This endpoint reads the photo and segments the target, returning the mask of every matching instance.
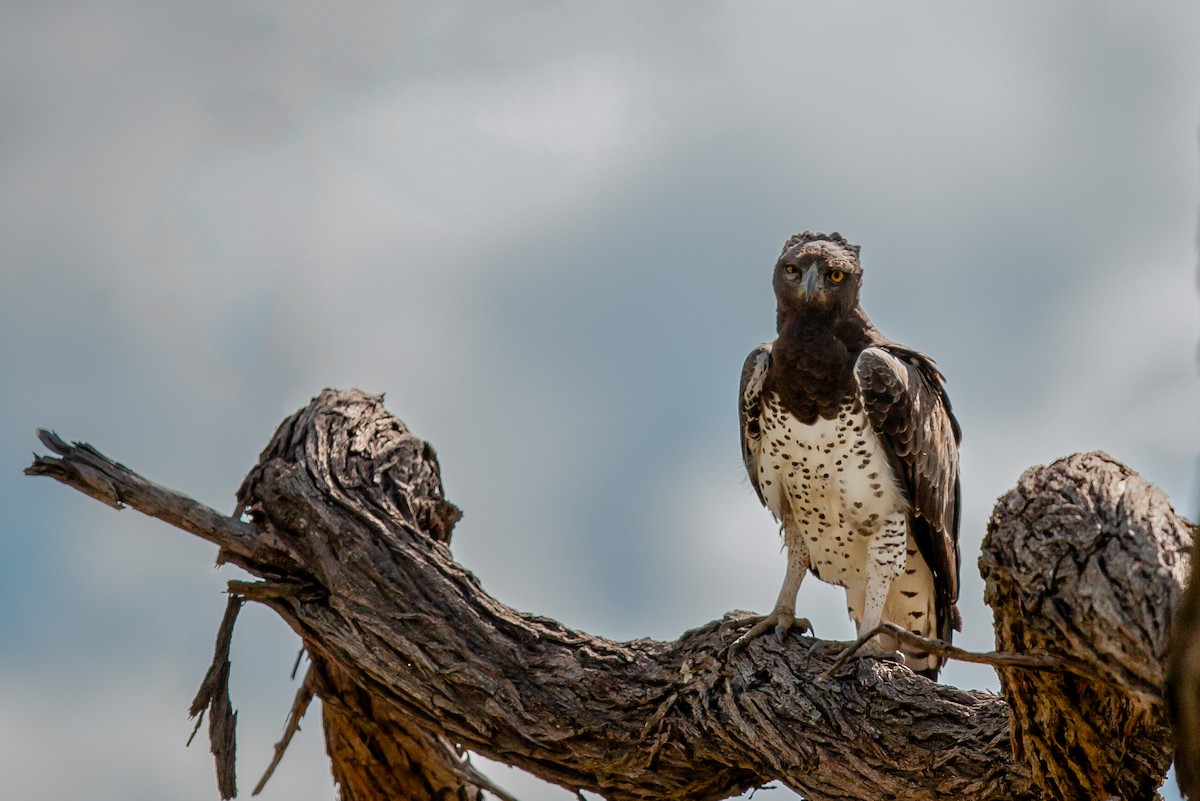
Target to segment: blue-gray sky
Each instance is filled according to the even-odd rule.
[[[230,572],[211,570],[212,547],[130,512],[117,513],[50,482],[21,477],[38,425],[87,441],[148,476],[223,509],[279,421],[326,385],[387,393],[389,407],[440,450],[448,495],[466,510],[454,550],[499,599],[604,636],[671,638],[732,608],[764,610],[773,602],[784,567],[773,522],[743,481],[734,412],[738,370],[750,347],[773,336],[772,265],[785,238],[801,229],[839,230],[862,246],[865,306],[885,334],[933,354],[946,373],[964,434],[963,645],[987,649],[992,635],[975,564],[990,505],[1025,468],[1079,450],[1105,449],[1165,489],[1180,510],[1193,510],[1200,388],[1197,383],[1196,214],[1200,191],[1200,6],[1189,2],[947,3],[366,3],[337,9],[278,3],[83,2],[8,3],[0,13],[0,497],[0,795],[76,799],[215,799],[212,763],[203,744],[185,750],[185,709],[206,667]],[[286,677],[298,642],[270,613],[247,608],[234,640],[242,786],[266,764],[294,691]],[[326,799],[333,793],[314,712],[264,797]],[[851,636],[838,592],[808,579],[800,603],[824,636]],[[570,795],[498,766],[493,777],[529,801],[569,799]],[[961,686],[996,688],[991,672],[952,666],[943,679]]]

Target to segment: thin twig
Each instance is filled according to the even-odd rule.
[[[943,658],[972,663],[1001,667],[1053,672],[1068,672],[1095,681],[1118,687],[1151,702],[1161,702],[1160,694],[1141,688],[1128,686],[1103,675],[1084,663],[1058,656],[996,652],[979,653],[965,650],[942,640],[916,634],[893,623],[884,622],[860,637],[840,654],[832,666],[818,677],[818,681],[827,680],[843,667],[866,643],[879,634],[886,634],[905,644]]]
[[[502,801],[520,801],[517,798],[498,786],[471,763],[469,754],[464,754],[447,739],[439,736],[436,740],[445,752],[447,757],[447,763],[452,771],[462,780],[482,789],[490,793]]]
[[[252,795],[257,795],[262,791],[281,760],[295,734],[300,728],[300,722],[314,696],[313,666],[310,666],[296,694],[286,722],[283,737],[274,745],[274,755],[266,770],[252,792]]]
[[[230,652],[233,629],[244,598],[230,592],[225,612],[216,637],[213,660],[189,709],[189,716],[196,718],[196,725],[186,744],[191,744],[204,718],[205,709],[210,711],[209,720],[210,749],[213,754],[216,765],[219,792],[224,800],[237,796],[235,766],[236,740],[236,717],[229,694]]]
[[[301,662],[307,650],[302,646],[298,651],[290,676],[291,680],[295,680]]]

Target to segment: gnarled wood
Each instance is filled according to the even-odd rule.
[[[454,561],[446,544],[459,511],[443,497],[435,453],[383,409],[382,399],[359,392],[326,392],[284,422],[239,491],[239,509],[250,513],[249,525],[219,515],[142,479],[89,448],[44,439],[63,459],[39,458],[28,472],[47,474],[115,505],[126,503],[170,522],[205,520],[212,530],[192,531],[220,545],[222,556],[264,580],[236,585],[237,594],[270,606],[300,635],[314,662],[314,691],[322,700],[334,773],[348,798],[471,798],[479,793],[455,755],[455,744],[507,763],[567,788],[592,790],[609,799],[719,799],[771,781],[781,781],[810,799],[903,798],[1035,799],[1041,796],[1030,770],[1011,756],[1008,704],[1000,697],[934,684],[897,665],[859,659],[827,681],[816,681],[839,649],[805,637],[761,638],[728,662],[725,651],[741,625],[734,615],[705,625],[672,642],[604,640],[507,607],[484,593],[475,577]],[[1159,783],[1166,767],[1151,758],[1126,760],[1140,787]],[[1110,711],[1139,726],[1148,712],[1120,698]],[[1104,668],[1141,691],[1152,676],[1139,667],[1124,673]],[[1040,698],[1010,696],[1015,708],[1036,715]],[[1054,532],[1031,521],[1028,536],[1054,540]],[[1111,652],[1100,642],[1100,653],[1074,655],[1106,665]],[[1006,508],[1001,504],[992,538],[1004,537]],[[1177,582],[1171,571],[1150,572],[1146,582]],[[1138,491],[1125,488],[1122,503],[1133,511]],[[1137,598],[1117,593],[1112,603],[1138,605]],[[997,608],[1003,626],[1016,626],[1006,615],[1014,606]],[[1154,644],[1134,643],[1134,652],[1158,653]],[[1131,637],[1152,637],[1155,632],[1139,624]],[[1154,525],[1145,536],[1157,536],[1170,528]],[[1045,759],[1068,761],[1068,756],[1047,751]],[[1034,685],[1011,682],[1017,695]],[[1091,581],[1109,580],[1107,573],[1088,573]],[[1052,656],[1057,643],[1037,641]]]
[[[995,609],[997,649],[1057,655],[1086,662],[1103,682],[1074,675],[999,669],[1003,691],[1013,710],[1015,754],[1031,767],[1034,779],[1050,799],[1108,798],[1152,799],[1171,761],[1171,739],[1161,694],[1171,617],[1187,581],[1191,528],[1175,514],[1163,493],[1103,453],[1080,454],[1023,473],[1016,488],[1000,498],[990,522],[979,565],[986,581],[986,601]]]

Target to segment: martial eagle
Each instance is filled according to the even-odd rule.
[[[744,363],[740,392],[741,441],[746,470],[760,500],[780,523],[787,552],[787,572],[774,610],[734,643],[737,648],[773,627],[781,640],[792,625],[807,631],[808,621],[795,619],[796,595],[806,572],[845,588],[848,610],[860,636],[887,620],[916,633],[949,641],[961,624],[957,609],[959,570],[958,532],[960,508],[958,446],[962,436],[938,371],[929,356],[886,339],[871,323],[858,302],[862,276],[858,248],[839,235],[807,232],[789,238],[774,269],[773,284],[777,302],[777,339],[754,348]],[[912,670],[935,679],[941,664],[937,656],[899,646],[899,652]],[[861,653],[897,658],[897,641],[882,634],[866,645]]]

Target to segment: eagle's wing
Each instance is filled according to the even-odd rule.
[[[748,356],[744,363],[740,383],[739,407],[742,453],[749,479],[762,503],[767,505],[759,480],[759,464],[762,448],[761,435],[762,393],[765,380],[770,366],[772,343],[764,343],[755,348]]]
[[[949,640],[952,630],[961,627],[956,606],[959,578],[958,536],[960,505],[958,447],[962,434],[952,412],[941,375],[927,355],[890,343],[865,349],[856,360],[855,375],[862,395],[864,410],[873,429],[881,439],[912,504],[912,534],[935,579],[939,637]]]

